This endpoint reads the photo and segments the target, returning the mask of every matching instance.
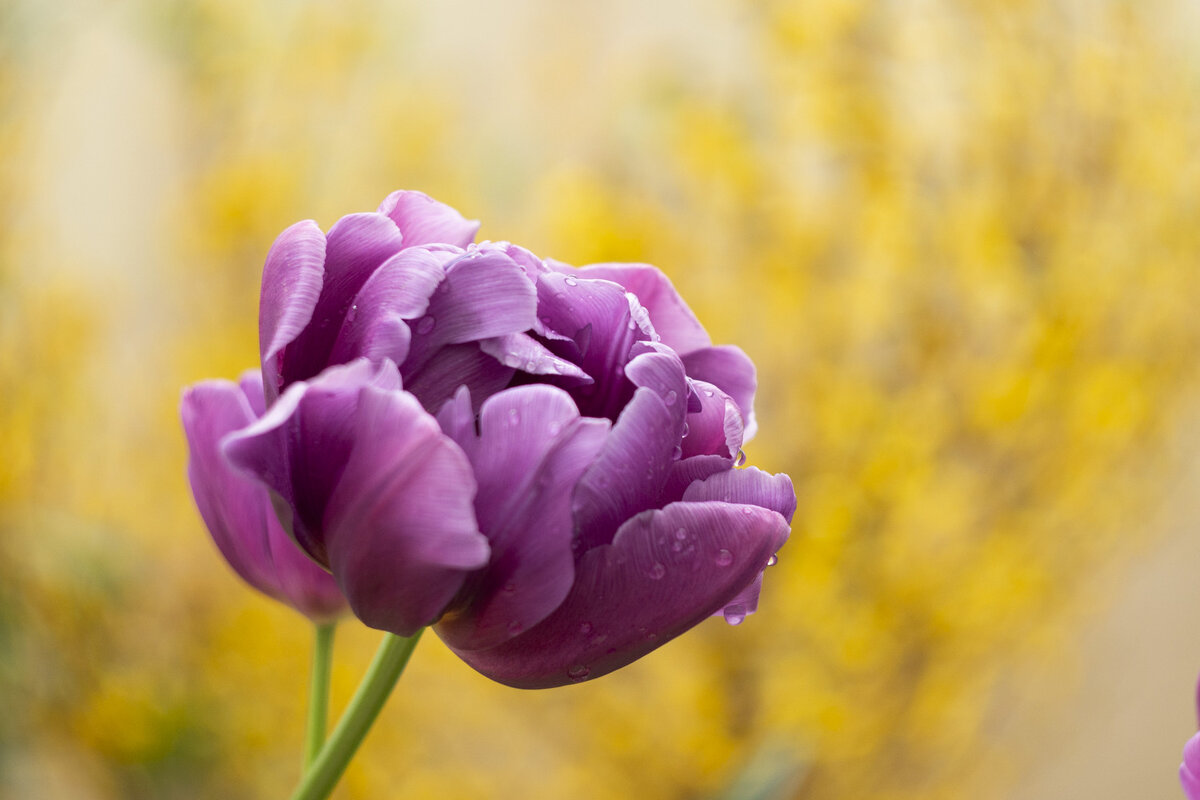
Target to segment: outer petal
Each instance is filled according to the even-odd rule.
[[[327,240],[323,287],[309,323],[284,352],[282,376],[285,385],[297,381],[312,378],[328,365],[335,341],[356,295],[379,266],[401,249],[401,233],[388,217],[374,213],[361,213],[346,216],[337,221],[326,236]]]
[[[219,442],[226,435],[254,421],[254,405],[263,403],[261,382],[242,380],[258,397],[247,396],[242,389],[227,381],[208,381],[187,390],[182,403],[182,416],[191,454],[187,471],[199,510],[223,556],[244,580],[270,597],[281,600],[317,622],[333,619],[345,610],[345,601],[332,577],[306,557],[288,537],[273,513],[265,487],[235,472],[220,452]]]
[[[649,313],[651,322],[664,343],[668,345],[681,355],[711,346],[711,339],[692,311],[675,289],[665,274],[652,265],[633,263],[607,263],[584,266],[580,271],[581,277],[606,279],[619,284],[636,296]]]
[[[1190,800],[1200,800],[1200,732],[1191,737],[1185,745],[1183,752],[1183,760],[1179,769],[1179,775],[1182,787]]]
[[[326,251],[326,238],[313,220],[307,220],[292,225],[279,236],[271,247],[264,266],[261,285],[259,321],[260,354],[269,401],[273,401],[282,386],[282,369],[280,355],[284,348],[293,341],[310,321],[321,291]]]
[[[480,226],[478,221],[465,219],[458,211],[418,191],[396,191],[385,198],[377,209],[378,213],[389,216],[403,234],[405,247],[433,243],[443,243],[464,247],[472,242]]]
[[[393,363],[386,361],[373,366],[364,358],[347,365],[329,369],[312,381],[293,384],[260,419],[251,425],[226,437],[222,444],[225,453],[234,466],[257,478],[272,492],[272,501],[281,522],[300,546],[321,564],[328,565],[323,538],[322,523],[329,498],[340,479],[354,442],[354,414],[360,389],[368,384],[387,389],[400,389],[399,376]]]
[[[744,421],[744,441],[750,441],[756,433],[757,425],[754,410],[754,400],[757,382],[755,366],[743,350],[735,346],[717,346],[694,351],[682,357],[689,377],[710,383],[720,388],[736,402]]]
[[[790,477],[783,473],[772,475],[753,467],[719,472],[703,480],[693,482],[683,494],[683,502],[721,501],[759,506],[777,512],[790,524],[796,508],[796,497]],[[722,610],[725,619],[732,624],[738,624],[757,609],[762,578],[761,574]]]
[[[476,438],[473,428],[457,427],[469,439],[466,446],[480,487],[475,506],[480,526],[493,550],[487,569],[468,585],[463,604],[440,622],[439,635],[454,646],[466,649],[490,648],[542,621],[560,604],[574,582],[573,526],[570,491],[603,445],[609,426],[607,420],[582,419],[566,392],[543,384],[511,388],[485,401],[480,412],[481,435]]]
[[[440,430],[435,420],[406,392],[364,386],[354,409],[354,446],[340,480],[328,503],[323,526],[330,566],[357,616],[367,625],[408,636],[437,619],[462,586],[468,573],[486,564],[490,553],[487,541],[478,531],[472,503],[476,488],[470,465],[461,450]]]
[[[672,504],[661,510],[642,513],[624,524],[612,544],[588,551],[578,563],[576,582],[563,604],[541,624],[493,649],[470,651],[455,650],[469,665],[492,679],[519,688],[546,688],[597,677],[626,665],[701,622],[736,596],[760,571],[787,535],[787,524],[777,513],[757,507],[708,502]]]
[[[772,475],[755,467],[718,472],[702,480],[693,482],[684,492],[683,502],[721,501],[739,504],[750,504],[776,511],[790,524],[797,505],[796,495],[790,477],[782,473]]]

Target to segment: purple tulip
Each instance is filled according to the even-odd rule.
[[[1179,769],[1179,775],[1182,786],[1189,800],[1200,800],[1200,733],[1196,733],[1187,742],[1183,750],[1183,759]],[[1198,719],[1200,719],[1200,682],[1198,682],[1195,699]]]
[[[281,527],[263,485],[235,471],[218,449],[220,441],[228,434],[251,425],[264,411],[263,388],[258,370],[243,375],[240,385],[218,380],[204,382],[186,390],[182,403],[182,418],[190,453],[188,474],[197,506],[223,556],[244,580],[267,595],[289,605],[318,623],[331,621],[346,610],[346,602],[334,579],[296,547]]]
[[[285,529],[312,559],[330,569],[356,615],[369,625],[406,636],[431,623],[454,651],[481,673],[514,687],[541,688],[592,678],[624,666],[715,613],[736,624],[756,608],[763,571],[787,537],[796,499],[789,478],[739,466],[743,441],[753,433],[754,366],[738,348],[716,346],[662,273],[646,265],[607,264],[576,269],[504,243],[470,244],[476,225],[419,193],[395,193],[374,213],[345,216],[325,236],[310,222],[287,229],[271,250],[264,270],[259,332],[268,409],[223,439],[223,452],[232,466],[266,486]]]

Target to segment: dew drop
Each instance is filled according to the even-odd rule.
[[[353,323],[356,318],[357,314],[357,304],[351,306],[346,315],[346,321],[352,323]]]
[[[417,324],[416,332],[421,335],[425,335],[431,332],[435,326],[436,322],[435,318],[431,316],[426,316]]]
[[[742,513],[747,516],[751,516],[754,512],[753,507],[747,505],[742,507]]]
[[[651,632],[647,633],[645,638],[649,641],[653,641],[657,640],[658,636],[656,633]]]
[[[556,436],[562,431],[562,426],[560,422],[556,421],[550,423],[547,427],[547,431],[550,436]]]
[[[570,679],[578,681],[587,677],[591,670],[585,665],[581,664],[577,664],[569,667],[567,674]]]
[[[580,633],[585,636],[590,635],[593,629],[593,625],[589,622],[584,622],[580,623],[579,629]]]
[[[564,282],[567,286],[574,287],[578,285],[578,282],[575,276],[570,275],[565,278]]]
[[[720,549],[714,560],[717,565],[723,567],[729,567],[733,562],[734,558],[732,552],[727,549]]]
[[[688,539],[688,533],[686,528],[680,528],[675,531],[675,539],[682,541]]]
[[[672,545],[672,550],[677,553],[681,551],[684,546],[683,542],[676,541]]]
[[[669,390],[663,398],[666,405],[671,406],[677,401],[678,397],[676,390]]]
[[[672,459],[676,461],[680,460],[682,458],[683,452],[681,445],[676,445],[673,450]]]
[[[735,461],[735,466],[739,467],[743,466],[746,462],[747,458],[745,452],[739,447]]]
[[[666,567],[660,563],[655,563],[648,572],[648,577],[654,580],[660,580],[666,575]]]
[[[741,604],[734,604],[727,607],[723,611],[723,615],[725,620],[729,625],[734,626],[740,625],[744,620],[746,616],[746,612],[745,607]]]
[[[685,421],[683,425],[681,437],[687,437],[689,433],[689,424]]]
[[[508,421],[507,423],[509,427],[516,427],[520,422],[520,414],[516,408],[510,408],[508,412]]]
[[[772,554],[768,560],[766,564],[767,567],[775,566],[778,562],[778,558],[777,554]]]
[[[635,322],[631,317],[627,324],[627,329],[630,331],[634,331],[637,327]]]
[[[551,317],[547,316],[541,316],[541,321],[544,325],[549,326],[551,325]]]
[[[714,394],[713,390],[706,389],[703,394],[707,397],[712,397],[715,395]]]

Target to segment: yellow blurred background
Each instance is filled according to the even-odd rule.
[[[511,691],[473,673],[428,636],[336,796],[340,798],[859,799],[1176,797],[1179,749],[1195,727],[1191,698],[1200,661],[1200,419],[1196,393],[1200,336],[1200,6],[1191,0],[858,0],[557,3],[552,0],[324,0],[2,0],[0,25],[0,798],[283,798],[298,776],[311,631],[303,618],[241,586],[208,539],[186,489],[177,402],[182,385],[255,365],[259,268],[273,237],[292,221],[372,209],[393,188],[421,189],[484,222],[481,238],[511,240],[565,261],[646,260],[664,268],[719,342],[739,343],[759,363],[761,435],[747,448],[752,464],[792,474],[800,498],[792,539],[768,574],[760,612],[735,630],[714,619],[635,665],[592,683],[544,692]],[[351,620],[337,634],[334,713],[347,701],[378,639]]]

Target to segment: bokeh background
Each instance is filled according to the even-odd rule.
[[[245,589],[220,560],[190,503],[176,406],[182,385],[254,365],[259,267],[274,236],[292,221],[372,209],[393,188],[419,188],[484,221],[481,238],[509,239],[564,261],[645,260],[663,267],[719,342],[738,342],[759,362],[761,435],[747,448],[752,464],[793,475],[800,499],[792,539],[768,574],[761,611],[736,630],[715,619],[631,667],[592,683],[532,694],[478,677],[429,636],[339,790],[338,798],[736,798],[857,799],[1176,797],[1179,749],[1195,727],[1191,698],[1200,660],[1200,313],[1200,6],[1191,0],[668,0],[568,4],[544,0],[328,0],[1,0],[0,5],[0,797],[34,799],[285,797],[298,774],[311,631],[301,617]],[[378,636],[347,622],[338,631],[333,711],[349,698]]]

